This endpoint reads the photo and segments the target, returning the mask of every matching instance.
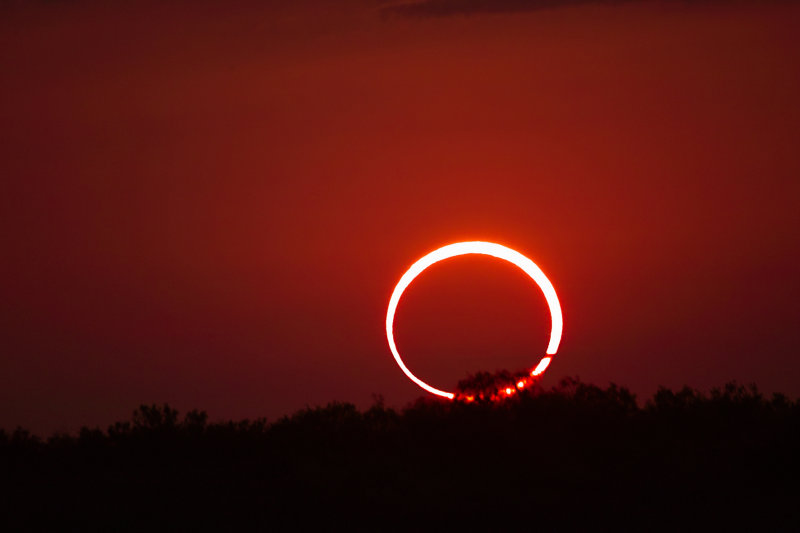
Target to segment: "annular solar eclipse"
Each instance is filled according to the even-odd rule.
[[[554,288],[543,272],[533,261],[516,251],[500,244],[480,241],[470,241],[450,244],[433,251],[416,261],[403,275],[395,287],[389,302],[386,318],[386,334],[390,349],[398,365],[408,378],[429,393],[450,399],[455,398],[455,393],[437,389],[416,376],[405,365],[398,351],[394,338],[393,327],[396,310],[402,295],[411,282],[425,270],[437,262],[454,257],[471,254],[479,254],[491,256],[510,262],[525,272],[543,291],[551,316],[551,331],[546,354],[530,372],[531,377],[540,376],[546,369],[557,350],[562,336],[563,320],[560,304]],[[520,381],[516,386],[522,388],[525,381]],[[506,388],[506,394],[511,394],[511,390]]]

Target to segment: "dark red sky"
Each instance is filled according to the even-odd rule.
[[[734,379],[800,396],[800,280],[800,5],[790,2],[636,2],[529,9],[535,2],[503,0],[504,13],[389,13],[376,2],[245,2],[115,2],[113,7],[81,0],[70,2],[14,2],[0,6],[0,254],[0,428],[20,424],[42,433],[112,422],[144,402],[169,402],[180,409],[205,408],[213,418],[275,416],[336,398],[367,405],[374,392],[398,406],[422,394],[395,366],[382,331],[389,294],[409,263],[438,246],[459,240],[492,240],[516,248],[539,263],[559,292],[565,319],[564,341],[544,381],[572,374],[601,385],[613,380],[647,396],[659,385],[707,388]],[[435,385],[449,389],[469,370],[530,367],[543,354],[550,325],[543,298],[521,272],[490,259],[466,258],[435,266],[411,286],[400,306],[396,325],[398,345],[412,369]],[[481,6],[472,2],[433,5]]]

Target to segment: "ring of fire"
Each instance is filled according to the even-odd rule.
[[[551,317],[551,332],[546,354],[531,372],[531,376],[539,376],[545,371],[558,347],[562,336],[563,322],[561,307],[554,288],[546,276],[534,262],[513,249],[494,243],[478,241],[469,241],[450,244],[433,251],[415,262],[403,275],[397,284],[390,298],[386,319],[386,334],[390,349],[398,365],[408,378],[423,389],[433,394],[450,399],[454,398],[456,394],[434,388],[417,377],[406,367],[398,351],[394,340],[393,323],[398,303],[403,293],[413,280],[426,269],[437,262],[453,257],[470,254],[479,254],[492,256],[510,262],[525,272],[542,290],[548,304]],[[525,382],[521,381],[516,385],[521,389]],[[512,393],[506,388],[507,395]]]

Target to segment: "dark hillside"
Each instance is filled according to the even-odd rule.
[[[687,388],[677,392],[663,389],[641,406],[626,389],[612,385],[605,389],[568,379],[552,390],[529,389],[504,402],[444,402],[422,399],[400,411],[384,407],[380,401],[364,412],[342,402],[304,410],[270,424],[263,420],[208,424],[205,413],[193,411],[183,416],[167,406],[141,406],[130,421],[115,424],[104,431],[85,428],[76,436],[55,436],[43,441],[20,430],[0,433],[0,466],[4,489],[1,529],[102,530],[114,531],[183,530],[305,529],[317,523],[325,530],[463,530],[490,529],[562,531],[587,530],[797,530],[799,492],[800,405],[779,395],[767,399],[754,389],[731,384],[705,395]]]

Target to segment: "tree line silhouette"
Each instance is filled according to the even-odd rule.
[[[767,398],[754,387],[732,383],[705,393],[686,387],[677,391],[662,388],[641,405],[628,389],[613,384],[603,388],[568,377],[550,390],[534,385],[501,402],[453,402],[424,397],[401,409],[388,408],[380,397],[364,412],[345,402],[307,408],[269,423],[264,419],[210,423],[205,412],[194,410],[182,415],[168,405],[140,405],[129,421],[116,422],[105,430],[84,427],[76,435],[56,434],[44,440],[22,429],[0,432],[0,477],[4,487],[0,513],[1,531],[44,529],[126,531],[164,530],[303,529],[319,524],[326,530],[443,530],[512,529],[556,531],[637,529],[646,531],[709,530],[798,530],[800,403],[778,393]],[[476,383],[494,383],[489,375],[476,375],[461,383],[475,392]]]

